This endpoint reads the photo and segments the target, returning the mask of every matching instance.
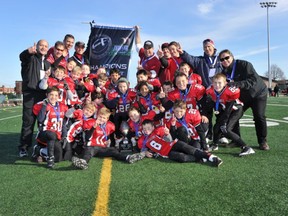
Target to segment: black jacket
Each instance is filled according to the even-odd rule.
[[[38,53],[34,54],[30,54],[26,48],[20,55],[21,67],[22,85],[22,90],[23,92],[27,91],[36,90],[42,91],[44,90],[40,90],[39,86],[40,78],[40,70],[47,70],[50,68],[50,64],[48,61],[44,60],[44,68],[42,68],[42,56]]]
[[[258,75],[253,66],[250,62],[243,60],[234,60],[228,68],[223,69],[223,73],[227,76],[231,76],[232,71],[234,62],[236,61],[236,66],[233,79],[234,81],[233,86],[239,87],[241,91],[240,96],[240,100],[245,103],[245,102],[250,100],[259,96],[263,96],[267,95],[267,87],[261,77]]]
[[[202,85],[206,88],[207,88],[212,84],[212,80],[209,76],[209,73],[210,67],[207,61],[208,56],[204,53],[204,56],[193,56],[184,51],[184,53],[180,55],[183,61],[187,62],[193,69],[195,73],[199,74],[201,76],[202,80]],[[216,54],[212,57],[214,61],[216,57],[217,58],[214,67],[216,69],[216,73],[220,72],[222,71],[222,67],[218,59],[218,57]]]

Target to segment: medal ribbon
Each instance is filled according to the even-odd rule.
[[[58,123],[60,120],[60,110],[58,102],[56,102],[55,106],[52,106],[56,115],[57,121]]]
[[[182,119],[176,119],[182,124],[180,125],[184,126],[189,136],[188,124],[187,126],[187,124],[184,117],[186,116],[182,117]]]
[[[151,95],[149,94],[145,97],[144,98],[145,100],[147,105],[148,105],[150,110],[152,110],[152,104]]]
[[[145,67],[145,66],[149,60],[153,58],[155,55],[155,53],[153,53],[153,55],[143,60],[143,62],[141,64],[144,69]]]
[[[133,123],[133,125],[135,130],[135,134],[138,138],[139,134],[139,123],[136,123],[132,121]]]
[[[218,112],[219,108],[220,100],[220,98],[226,88],[227,87],[223,88],[223,89],[219,94],[215,89],[214,92],[216,96],[215,108],[215,112]]]
[[[145,135],[144,134],[145,138],[143,142],[143,144],[141,150],[142,151],[146,151],[147,150],[146,145],[149,135]]]
[[[102,124],[101,126],[100,124],[100,127],[105,137],[106,142],[108,139],[106,131],[106,124]]]
[[[184,94],[180,89],[179,92],[180,90],[180,94],[181,100],[183,100],[185,103],[186,101],[188,91],[188,88],[186,88]]]
[[[211,57],[205,57],[205,59],[207,63],[209,66],[209,68],[214,68],[217,61],[217,58],[219,57],[215,56],[214,61],[213,61]]]
[[[236,61],[238,60],[234,60],[233,66],[232,70],[231,75],[227,74],[227,79],[231,81],[235,78],[234,77],[236,66]]]

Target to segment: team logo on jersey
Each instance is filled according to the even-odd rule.
[[[112,40],[109,36],[105,35],[96,35],[94,39],[91,44],[91,50],[94,58],[96,59],[100,59],[106,56],[110,51],[112,47]]]

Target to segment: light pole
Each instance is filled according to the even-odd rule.
[[[268,50],[268,87],[271,88],[272,86],[272,75],[270,69],[270,39],[269,22],[269,8],[272,7],[276,7],[277,2],[260,2],[260,6],[267,9],[267,34]]]

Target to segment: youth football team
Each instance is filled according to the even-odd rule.
[[[37,142],[33,149],[32,159],[37,162],[47,161],[47,168],[55,168],[55,162],[66,160],[71,161],[76,168],[87,169],[88,164],[92,157],[113,157],[114,159],[130,163],[134,163],[145,158],[156,158],[161,157],[180,162],[205,162],[217,167],[221,165],[223,161],[212,153],[217,150],[220,144],[228,146],[236,146],[240,148],[239,157],[256,153],[241,137],[239,132],[235,129],[243,113],[243,102],[239,99],[241,91],[237,86],[229,85],[234,80],[229,80],[225,74],[221,72],[221,62],[228,60],[220,58],[216,53],[213,40],[209,39],[203,41],[203,49],[206,54],[212,48],[213,54],[198,63],[205,64],[208,69],[202,69],[185,61],[185,55],[179,43],[174,41],[170,43],[163,43],[157,52],[154,51],[154,45],[152,41],[145,41],[142,48],[139,29],[136,25],[136,46],[140,59],[136,73],[137,83],[134,88],[127,79],[121,76],[121,72],[115,68],[108,71],[104,68],[99,68],[96,73],[91,73],[88,60],[77,61],[85,58],[84,52],[77,52],[77,46],[86,46],[83,42],[76,42],[74,56],[70,58],[61,58],[67,60],[61,64],[57,64],[47,70],[39,83],[39,88],[46,91],[46,98],[33,106],[33,114],[37,116],[38,132],[36,138]],[[120,130],[121,122],[127,122],[129,129],[127,137],[133,148],[133,152],[127,154],[118,150],[124,136]],[[220,141],[229,138],[230,143]],[[213,115],[216,120],[212,123]]]

